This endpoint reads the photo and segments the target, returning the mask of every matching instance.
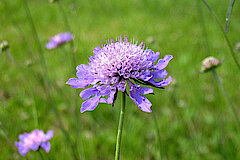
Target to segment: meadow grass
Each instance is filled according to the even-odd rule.
[[[172,159],[239,159],[240,140],[234,115],[221,89],[217,84],[211,73],[200,74],[201,62],[205,57],[212,55],[224,61],[216,70],[221,81],[236,109],[236,114],[239,115],[240,96],[239,71],[233,60],[224,36],[214,18],[200,0],[189,1],[185,0],[180,1],[166,0],[159,1],[151,0],[128,0],[116,1],[108,0],[78,1],[64,0],[60,2],[64,10],[72,32],[75,36],[74,43],[77,64],[86,64],[89,56],[93,54],[93,49],[99,44],[110,38],[114,38],[119,35],[126,35],[130,38],[134,37],[147,43],[152,50],[160,51],[162,56],[170,53],[174,57],[166,69],[175,81],[164,90],[154,89],[155,95],[147,96],[153,104],[152,108],[154,113],[143,113],[127,96],[125,118],[121,150],[121,158],[125,160],[142,159]],[[69,44],[50,52],[44,47],[50,37],[60,32],[65,32],[69,30],[57,3],[52,4],[47,1],[34,0],[28,2],[29,7],[40,42],[48,71],[48,77],[44,75],[42,63],[37,43],[22,0],[7,1],[3,0],[0,4],[0,41],[7,40],[10,45],[9,51],[23,69],[25,76],[15,66],[5,53],[1,53],[0,75],[0,159],[42,159],[37,152],[29,152],[26,157],[20,156],[14,144],[20,134],[37,128],[45,130],[53,129],[55,133],[51,143],[51,149],[48,155],[49,159],[56,159],[60,160],[73,159],[71,145],[61,130],[61,125],[52,108],[47,92],[51,91],[53,100],[57,111],[60,116],[62,125],[69,135],[79,158],[89,160],[95,159],[106,160],[114,159],[115,144],[121,100],[120,94],[114,107],[102,103],[92,112],[79,113],[80,107],[83,100],[78,96],[75,104],[74,95],[79,94],[81,90],[74,92],[72,88],[64,83],[71,77],[75,77],[71,60],[73,46]],[[240,3],[236,1],[232,12],[227,35],[233,47],[238,41],[240,33],[239,27]],[[208,2],[215,12],[224,28],[226,15],[230,1],[219,0]],[[38,125],[35,121],[37,115],[33,113],[35,105],[37,109]],[[48,78],[52,82],[51,86],[45,84]],[[239,52],[236,52],[237,61],[240,61]],[[31,66],[25,65],[29,61],[33,62]],[[156,117],[157,124],[152,117]],[[152,43],[148,42],[151,37]]]

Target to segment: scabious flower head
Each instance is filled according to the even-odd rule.
[[[42,148],[47,152],[49,152],[50,148],[50,144],[49,140],[53,137],[53,133],[54,134],[52,130],[49,130],[46,134],[41,130],[36,129],[29,133],[25,133],[20,135],[19,136],[20,141],[19,142],[15,142],[15,146],[18,148],[19,152],[22,156],[25,156],[27,152],[31,151],[31,150],[35,151],[41,148]]]
[[[210,56],[210,57],[205,58],[202,62],[201,72],[207,72],[219,66],[220,66],[221,63],[220,60],[219,60],[214,57]]]
[[[50,39],[50,41],[46,44],[46,48],[48,49],[52,49],[56,48],[61,45],[67,42],[72,41],[74,37],[71,33],[67,32],[65,33],[61,33],[54,36]]]
[[[77,66],[77,72],[76,74],[78,78],[70,78],[67,83],[74,88],[85,88],[93,84],[92,88],[88,88],[82,91],[79,95],[86,101],[82,103],[81,112],[94,110],[99,103],[104,103],[113,104],[116,99],[118,91],[125,92],[142,111],[151,112],[151,102],[142,95],[153,93],[153,89],[149,87],[141,87],[140,84],[144,85],[148,85],[153,87],[162,88],[170,84],[172,80],[171,76],[165,79],[168,73],[164,69],[173,57],[170,55],[166,55],[163,59],[159,59],[157,63],[155,64],[160,54],[159,52],[154,52],[150,49],[145,49],[145,46],[143,42],[138,45],[138,40],[129,42],[127,37],[123,38],[117,36],[116,41],[111,39],[104,45],[96,47],[93,51],[94,55],[89,57],[88,65],[84,64]],[[126,87],[127,83],[129,87],[129,95]]]

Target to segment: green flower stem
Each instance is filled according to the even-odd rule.
[[[122,101],[120,115],[118,129],[117,136],[116,145],[115,156],[115,160],[119,160],[120,159],[120,155],[121,141],[122,133],[123,129],[123,125],[125,112],[126,101],[126,97],[125,93],[122,93]]]
[[[42,160],[44,160],[44,157],[40,150],[42,149],[39,149],[37,150]]]
[[[31,95],[34,99],[34,105],[33,114],[35,127],[38,127],[38,114],[37,110],[36,101],[32,91],[29,87],[29,85],[23,85],[25,86],[24,88],[30,92],[31,92]],[[8,56],[14,64],[19,71],[21,75],[23,78],[27,77],[21,67],[14,58],[9,50],[7,48],[6,52]]]
[[[206,0],[201,0],[208,9],[216,21],[220,29],[223,34],[228,46],[233,59],[239,70],[240,72],[240,65],[237,59],[236,53],[234,51],[230,41],[226,33],[225,32],[224,28],[223,28],[221,23],[219,19],[212,8],[211,7]]]
[[[59,1],[57,1],[58,6],[59,10],[62,15],[62,17],[64,21],[64,23],[66,27],[69,32],[72,32],[72,30],[69,22],[64,9],[62,6],[61,2]],[[74,68],[73,73],[75,73],[76,61],[76,55],[74,41],[70,41],[71,48],[72,52],[71,57],[72,55],[71,59],[72,63],[71,61],[73,68]]]
[[[45,91],[49,100],[50,104],[52,107],[54,113],[58,120],[60,129],[64,135],[66,139],[70,144],[72,151],[72,155],[75,160],[78,160],[79,158],[77,153],[75,144],[72,141],[69,134],[68,133],[63,125],[63,123],[59,113],[58,113],[55,102],[53,99],[53,95],[52,91],[53,87],[55,84],[51,82],[48,71],[45,59],[41,45],[36,29],[30,10],[28,5],[27,0],[21,0],[23,1],[25,12],[26,10],[27,17],[30,23],[34,38],[37,44],[39,53],[40,53],[40,59],[42,64],[44,77],[44,83],[47,85],[44,85],[45,89]]]
[[[152,115],[155,126],[157,134],[158,141],[159,147],[159,160],[163,159],[162,158],[162,153],[161,155],[162,151],[161,152],[162,149],[161,140],[159,127],[158,126],[157,119],[155,113],[152,113]]]
[[[223,92],[225,96],[227,101],[231,107],[233,113],[236,121],[237,123],[237,128],[239,132],[240,130],[240,122],[239,118],[237,114],[237,112],[231,99],[230,98],[230,97],[224,87],[220,80],[216,71],[215,70],[214,68],[212,71],[212,73],[213,75],[218,85],[219,85]]]

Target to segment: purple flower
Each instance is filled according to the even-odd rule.
[[[67,83],[74,88],[85,88],[93,84],[92,88],[88,88],[82,91],[79,95],[86,101],[82,103],[81,112],[94,110],[99,103],[106,103],[114,105],[118,91],[125,92],[142,111],[151,112],[150,108],[152,105],[150,101],[142,95],[153,93],[153,89],[149,87],[141,87],[140,84],[164,89],[163,88],[168,85],[169,85],[172,80],[171,76],[165,79],[168,73],[164,69],[173,57],[172,55],[167,55],[162,59],[158,59],[160,54],[159,52],[154,52],[150,49],[145,49],[145,46],[143,42],[138,45],[138,41],[134,42],[134,38],[130,43],[125,35],[125,38],[120,37],[116,38],[116,41],[112,39],[100,48],[99,46],[93,50],[94,55],[89,57],[89,61],[88,65],[84,64],[77,66],[77,72],[76,74],[78,78],[70,78]],[[129,87],[129,95],[127,92],[126,83]],[[154,63],[158,60],[158,62]]]
[[[41,148],[39,147],[41,147],[47,152],[49,152],[50,148],[50,143],[48,142],[53,136],[54,132],[51,130],[49,130],[46,134],[41,130],[35,129],[37,130],[34,130],[30,133],[26,133],[19,135],[20,142],[15,142],[15,146],[18,148],[19,152],[22,156],[25,156],[27,152],[31,151],[31,150],[35,151]]]
[[[52,49],[56,48],[61,45],[74,39],[72,38],[74,37],[71,33],[67,32],[65,33],[61,33],[56,35],[52,37],[48,43],[46,44],[46,48],[48,49]]]

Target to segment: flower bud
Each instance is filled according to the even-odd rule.
[[[153,44],[155,41],[155,39],[151,36],[147,38],[146,41],[148,44]]]
[[[237,42],[235,46],[236,51],[239,52],[240,50],[240,42]]]
[[[210,56],[212,57],[209,57],[205,58],[202,62],[201,72],[207,72],[219,66],[221,63],[219,60],[214,57]]]
[[[30,67],[34,64],[33,63],[31,59],[27,59],[24,63],[24,64],[26,67]]]
[[[57,0],[50,0],[50,3],[53,3],[59,1]]]
[[[9,45],[7,41],[2,41],[0,44],[0,52],[4,52],[5,50],[9,48]]]

